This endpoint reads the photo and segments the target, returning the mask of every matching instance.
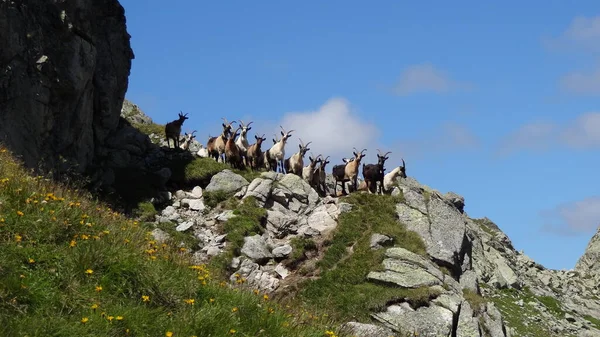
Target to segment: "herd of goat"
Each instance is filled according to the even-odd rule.
[[[291,173],[300,176],[316,190],[322,196],[329,194],[326,183],[326,166],[329,162],[329,156],[323,158],[320,154],[316,157],[309,156],[309,164],[304,166],[304,158],[309,149],[310,142],[305,144],[300,138],[299,151],[285,159],[285,145],[294,130],[287,131],[281,126],[281,139],[272,138],[273,144],[268,150],[263,151],[261,147],[266,138],[255,135],[255,144],[249,144],[248,137],[252,122],[245,124],[241,119],[237,128],[232,132],[233,125],[236,121],[229,122],[223,117],[222,133],[215,137],[209,137],[206,147],[206,156],[214,159],[218,162],[222,162],[230,164],[232,168],[241,169],[249,166],[253,171],[264,169],[284,173]],[[406,166],[402,158],[402,165],[385,174],[384,164],[391,152],[383,153],[378,149],[378,164],[362,164],[362,170],[364,181],[357,187],[358,173],[365,149],[359,152],[354,147],[353,158],[343,158],[343,164],[333,166],[332,173],[335,180],[333,195],[337,196],[337,185],[341,182],[342,189],[341,194],[347,194],[344,183],[349,182],[351,191],[366,190],[370,193],[389,193],[392,188],[397,177],[406,178]],[[195,137],[195,131],[181,138],[181,128],[188,115],[180,112],[178,119],[166,124],[165,133],[168,148],[172,138],[175,148],[187,149]]]

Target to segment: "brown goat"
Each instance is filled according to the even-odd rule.
[[[239,126],[234,133],[230,134],[226,141],[225,148],[225,159],[233,168],[242,169],[243,167],[243,160],[242,156],[238,147],[235,143],[235,138],[239,135],[238,131],[242,129],[242,126]]]
[[[263,166],[264,155],[261,147],[262,143],[266,140],[263,133],[263,137],[259,137],[255,135],[256,143],[250,145],[247,151],[247,160],[248,164],[252,170],[257,170]]]
[[[233,120],[230,124],[225,118],[221,118],[225,121],[222,125],[223,129],[221,134],[216,137],[209,137],[207,144],[207,150],[210,157],[214,158],[217,162],[222,161],[220,162],[225,162],[225,158],[221,157],[225,154],[225,145],[227,140],[231,133],[232,125],[237,122]]]

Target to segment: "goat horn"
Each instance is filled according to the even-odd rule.
[[[233,124],[238,122],[234,120],[235,121],[233,121],[229,124]]]
[[[387,156],[389,154],[393,152],[389,151],[383,155],[383,157]]]
[[[405,163],[404,159],[402,159],[403,167],[405,167]]]
[[[354,152],[358,152],[356,148],[354,146],[353,148]]]
[[[243,127],[245,124],[243,121],[243,120],[240,119],[239,122],[240,122]]]
[[[331,156],[327,156],[324,161],[328,161],[326,160]]]
[[[363,154],[363,152],[367,150],[366,148],[364,149],[359,153]]]
[[[284,133],[287,133],[284,128],[280,125],[280,127]]]
[[[381,156],[381,152],[382,153],[380,149],[377,149],[379,155]],[[384,156],[385,156],[385,155],[384,154]]]
[[[288,134],[289,134],[295,131],[296,130],[291,130],[287,132],[285,133]]]
[[[223,120],[225,124],[229,124],[229,122],[225,119],[227,118],[222,117],[222,121]]]
[[[191,134],[192,135],[197,132],[197,130],[193,130]]]
[[[304,147],[308,147],[308,145],[312,143],[312,142],[313,141],[309,142],[305,145],[304,146]]]
[[[302,147],[305,147],[304,142],[300,139],[302,138],[298,138]]]
[[[245,126],[248,127],[254,122],[252,121],[250,122]]]

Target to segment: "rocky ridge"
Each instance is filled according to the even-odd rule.
[[[426,246],[428,256],[421,256],[400,247],[390,247],[387,236],[377,233],[371,237],[371,249],[385,249],[382,267],[367,274],[368,281],[403,288],[427,287],[439,294],[423,305],[413,305],[409,301],[392,303],[384,310],[373,313],[371,322],[349,322],[341,328],[353,336],[403,336],[407,333],[417,333],[421,336],[600,336],[600,323],[593,318],[600,317],[600,303],[597,282],[575,271],[559,271],[546,269],[515,249],[507,236],[488,219],[471,219],[464,211],[464,199],[455,193],[442,194],[409,178],[400,180],[393,194],[405,199],[395,205],[398,223],[419,234]],[[220,231],[221,225],[236,215],[234,210],[205,206],[204,199],[207,192],[224,191],[241,202],[249,198],[267,212],[261,225],[265,231],[244,237],[243,247],[229,262],[231,283],[245,279],[249,287],[276,294],[287,289],[287,279],[298,274],[298,266],[285,265],[284,260],[294,252],[293,239],[299,237],[322,242],[337,228],[340,214],[352,211],[353,204],[344,203],[343,198],[320,198],[312,188],[297,176],[267,172],[250,182],[226,169],[214,177],[206,188],[196,187],[191,191],[177,191],[172,197],[172,205],[164,209],[156,218],[157,223],[170,224],[178,231],[185,231],[199,240],[199,246],[194,248],[194,257],[199,261],[206,261],[225,252],[229,243],[226,233]],[[157,228],[154,235],[160,237],[166,234]],[[318,258],[318,253],[310,256]]]

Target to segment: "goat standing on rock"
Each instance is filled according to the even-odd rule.
[[[170,122],[165,125],[165,135],[167,143],[167,147],[170,148],[170,144],[169,139],[173,139],[175,148],[180,148],[180,138],[181,128],[185,120],[188,119],[187,114],[183,114],[181,110],[179,114],[179,119]]]
[[[207,150],[210,156],[214,158],[218,162],[225,162],[225,159],[221,157],[225,152],[225,145],[228,138],[231,133],[232,124],[236,123],[236,121],[232,121],[230,124],[225,118],[222,118],[224,122],[222,125],[223,130],[220,136],[214,137],[209,137],[207,144]]]
[[[225,145],[225,155],[226,161],[230,164],[232,168],[243,169],[243,162],[242,157],[240,151],[238,147],[234,142],[235,138],[239,135],[238,131],[242,129],[241,124],[228,138]]]
[[[241,130],[239,137],[238,137],[235,142],[240,152],[241,157],[242,155],[244,165],[248,165],[247,151],[250,146],[248,142],[247,136],[247,132],[251,130],[250,126],[253,122],[252,121],[246,125],[242,120],[240,120]]]
[[[402,160],[402,166],[398,166],[393,170],[385,175],[384,178],[383,182],[383,186],[385,193],[389,193],[393,187],[398,176],[405,178],[407,177],[406,172],[406,166],[403,158]]]
[[[347,194],[345,190],[345,182],[350,181],[352,185],[354,191],[356,191],[358,187],[357,184],[358,173],[360,162],[365,155],[363,152],[367,150],[364,149],[358,153],[357,152],[356,148],[354,148],[354,160],[346,162],[346,164],[335,165],[333,168],[332,173],[335,179],[334,194],[336,196],[337,185],[340,181],[342,185],[342,193]]]
[[[263,166],[264,162],[264,156],[261,146],[266,139],[263,133],[263,137],[259,137],[255,135],[256,143],[250,145],[247,151],[247,160],[248,164],[252,170],[257,170]]]
[[[383,194],[384,178],[385,171],[384,164],[387,159],[390,158],[386,156],[392,152],[388,152],[382,155],[381,156],[381,151],[377,148],[378,152],[377,156],[378,158],[378,164],[363,164],[363,175],[367,190],[371,193],[376,192],[374,193],[380,192],[379,193]],[[377,186],[377,182],[379,182],[379,187]]]
[[[265,154],[265,163],[268,169],[278,172],[285,173],[284,169],[285,149],[285,145],[287,141],[291,136],[291,134],[294,130],[286,131],[280,125],[282,138],[273,145]]]
[[[312,142],[310,142],[305,145],[301,139],[299,139],[300,142],[299,147],[299,151],[291,156],[290,158],[286,159],[284,163],[285,169],[287,173],[292,173],[302,177],[304,165],[303,158],[308,150],[309,150],[308,145]]]

